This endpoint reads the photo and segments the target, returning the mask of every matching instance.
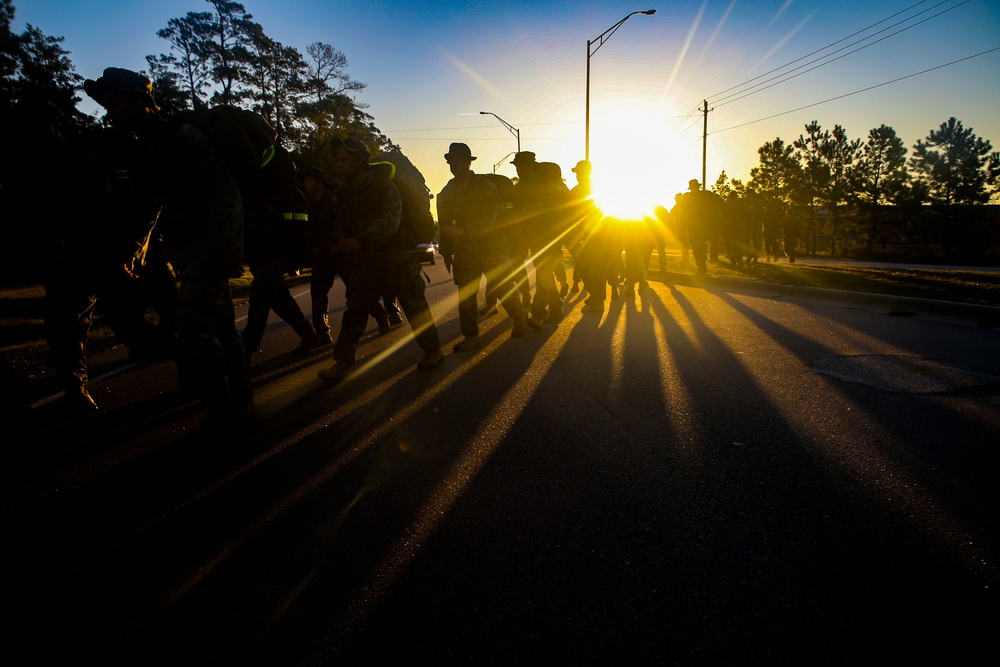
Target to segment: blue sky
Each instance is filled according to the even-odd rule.
[[[315,40],[331,44],[348,55],[349,75],[369,85],[359,96],[380,127],[418,164],[436,193],[450,177],[442,157],[450,141],[465,141],[479,158],[475,169],[515,175],[504,156],[517,148],[514,136],[484,110],[494,113],[520,130],[522,148],[561,165],[570,186],[574,181],[570,168],[584,155],[587,42],[633,11],[656,8],[655,16],[632,16],[591,58],[591,156],[597,177],[633,189],[632,198],[653,198],[669,205],[690,178],[702,178],[702,114],[690,114],[708,98],[707,177],[711,184],[723,169],[732,177],[747,179],[759,146],[777,137],[791,142],[812,119],[829,129],[843,124],[851,138],[866,138],[869,128],[891,124],[909,147],[952,115],[1000,148],[1000,50],[917,76],[911,75],[1000,46],[1000,2],[989,0],[823,2],[816,0],[618,1],[369,2],[249,0],[243,4],[273,38],[302,50]],[[168,44],[154,35],[170,18],[210,8],[203,0],[120,1],[16,0],[15,28],[31,23],[48,35],[62,36],[80,75],[95,79],[107,65],[142,69],[145,55],[166,51]],[[785,81],[736,100],[740,85],[794,60],[799,67],[838,49],[841,58]],[[839,41],[835,46],[811,56],[806,55]],[[755,80],[760,84],[785,70]]]

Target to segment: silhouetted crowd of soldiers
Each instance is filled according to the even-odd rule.
[[[44,249],[45,331],[55,373],[63,387],[62,410],[81,416],[99,409],[89,392],[85,345],[98,299],[114,333],[129,349],[130,361],[174,359],[180,388],[199,396],[207,410],[205,430],[251,425],[257,418],[249,369],[271,310],[287,322],[302,340],[293,354],[304,355],[333,343],[333,365],[318,372],[323,382],[341,383],[354,373],[356,349],[371,316],[383,335],[406,319],[423,354],[416,366],[431,369],[445,359],[426,297],[420,257],[405,232],[404,200],[394,182],[371,168],[369,149],[356,137],[335,138],[331,144],[339,186],[320,168],[299,169],[294,192],[272,192],[255,174],[241,175],[204,130],[192,123],[161,118],[148,78],[130,70],[108,68],[98,80],[86,80],[85,92],[104,107],[112,124],[97,146],[85,148],[62,139],[62,115],[51,103],[23,100],[16,107],[24,130],[15,139],[15,153],[29,161],[2,170],[3,205],[11,220],[38,220],[15,244]],[[462,339],[453,346],[454,353],[478,349],[480,317],[502,310],[512,319],[511,338],[561,322],[568,294],[586,290],[586,310],[602,313],[607,300],[644,293],[653,251],[666,271],[665,247],[679,239],[685,264],[689,248],[699,275],[723,250],[737,267],[785,254],[794,262],[795,232],[777,203],[753,193],[725,201],[693,180],[672,206],[638,223],[605,217],[592,199],[590,162],[580,161],[572,170],[578,183],[568,189],[559,166],[525,150],[513,157],[517,180],[471,170],[476,157],[465,143],[452,143],[444,156],[453,176],[437,197],[438,250],[457,287]],[[229,279],[242,275],[247,264],[253,277],[247,325],[238,331]],[[311,316],[307,318],[288,290],[285,275],[309,267]],[[346,286],[346,306],[336,342],[331,336],[329,293],[338,275]],[[59,189],[38,174],[52,174],[58,164]],[[477,301],[485,277],[486,304]],[[567,270],[566,254],[572,258],[572,278]],[[535,273],[532,292],[527,266]]]

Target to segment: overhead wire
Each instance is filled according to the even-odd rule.
[[[831,56],[845,49],[860,43],[876,35],[870,36],[837,50],[830,54],[804,64],[790,71],[751,87],[750,91],[737,97],[729,96],[722,98],[723,101],[717,100],[712,103],[716,106],[724,106],[793,79],[867,48],[940,16],[972,1],[965,0],[960,3],[922,20],[844,54],[793,75],[788,76],[793,72]],[[874,34],[879,34],[904,22],[900,22]],[[776,81],[766,86],[762,85],[771,82]]]
[[[736,88],[740,88],[759,79],[783,69],[799,61],[826,50],[829,48],[863,33],[883,23],[909,11],[931,0],[921,0],[921,1],[866,27],[829,44],[773,69],[758,76],[708,96],[708,99],[715,99],[727,92]],[[944,0],[925,11],[931,10],[953,0]]]
[[[729,127],[709,133],[712,135],[753,124],[831,102],[875,89],[887,85],[918,76],[974,58],[989,54],[1000,50],[1000,45],[993,48],[917,72],[844,94],[768,116]]]

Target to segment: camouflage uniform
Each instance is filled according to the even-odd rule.
[[[555,274],[556,264],[562,261],[562,240],[560,236],[564,229],[563,223],[567,214],[563,206],[568,200],[568,192],[563,192],[562,184],[545,179],[532,153],[525,173],[514,188],[513,202],[522,236],[526,240],[535,272],[535,293],[530,305],[531,319],[529,323],[534,326],[546,319],[556,322],[562,315],[562,302],[556,284]]]
[[[362,247],[355,253],[351,280],[347,292],[347,305],[334,351],[334,361],[350,364],[355,360],[357,344],[365,330],[369,313],[383,293],[385,282],[395,289],[397,298],[409,322],[419,346],[426,351],[439,350],[439,338],[424,293],[424,286],[418,257],[404,253],[390,243],[399,228],[402,211],[402,203],[398,190],[392,182],[370,173],[358,188],[345,184],[338,189],[335,199],[336,218],[346,238],[357,238]]]
[[[324,343],[328,342],[330,334],[329,315],[329,293],[338,274],[348,290],[351,281],[353,258],[332,252],[333,245],[345,238],[336,214],[335,196],[329,188],[318,200],[308,202],[309,224],[309,231],[311,243],[310,256],[311,277],[310,290],[313,325],[317,335]],[[379,322],[381,330],[384,321],[388,327],[385,309],[376,300],[369,314]]]
[[[467,184],[459,184],[454,177],[444,187],[437,199],[439,225],[453,225],[462,230],[463,235],[451,237],[442,236],[441,255],[454,255],[453,274],[455,283],[459,289],[459,319],[462,333],[466,338],[478,337],[478,295],[481,277],[486,276],[486,304],[494,304],[499,300],[507,312],[514,320],[516,329],[523,329],[525,318],[524,310],[515,285],[513,271],[502,230],[495,229],[498,197],[496,188],[487,177],[473,173]]]
[[[237,329],[229,278],[242,274],[243,246],[242,204],[239,187],[216,148],[205,134],[190,124],[183,124],[175,131],[164,126],[165,141],[150,143],[140,142],[141,169],[161,205],[159,224],[163,232],[167,255],[179,279],[176,329],[178,352],[178,367],[181,386],[198,390],[212,416],[252,400],[252,389],[241,337]]]

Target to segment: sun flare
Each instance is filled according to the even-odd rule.
[[[691,153],[690,141],[681,139],[675,129],[675,123],[662,108],[656,111],[640,108],[597,113],[592,129],[591,160],[593,165],[592,188],[595,203],[609,216],[624,220],[640,220],[652,214],[657,206],[672,208],[676,192],[682,191],[690,176],[688,161],[677,159],[681,151]]]

